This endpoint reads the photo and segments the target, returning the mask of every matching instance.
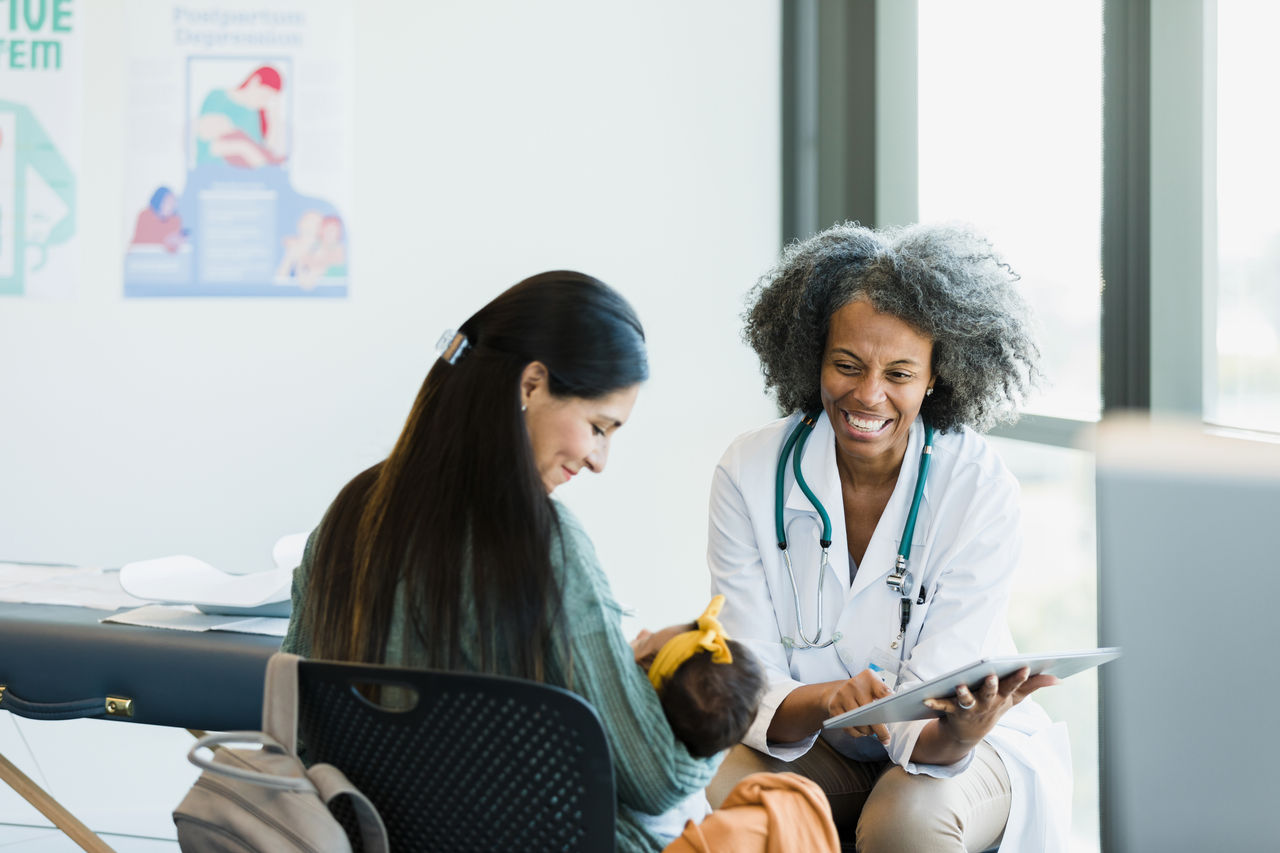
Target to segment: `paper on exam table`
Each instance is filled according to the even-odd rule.
[[[0,562],[0,590],[16,585],[37,582],[72,573],[77,573],[85,571],[83,567],[59,565]]]
[[[228,573],[192,556],[179,555],[129,563],[121,569],[121,585],[130,593],[144,600],[240,608],[250,608],[289,600],[293,570],[301,561],[308,533],[297,533],[282,537],[273,547],[274,569],[243,574]]]
[[[213,630],[215,626],[226,621],[226,617],[205,615],[192,605],[160,605],[151,604],[103,618],[101,622],[123,624],[197,632]]]
[[[118,571],[91,567],[57,566],[0,562],[0,602],[80,606],[94,609],[111,610],[142,605],[144,601],[129,594],[122,589]]]
[[[304,532],[287,535],[278,540],[273,548],[273,562],[278,569],[287,569],[291,571],[301,563],[309,533]]]
[[[289,620],[285,618],[257,617],[249,619],[205,614],[192,605],[161,605],[152,604],[103,618],[103,622],[195,632],[220,631],[257,634],[282,637],[286,634]]]
[[[271,617],[251,617],[223,624],[214,629],[219,631],[274,636],[282,638],[286,636],[289,622],[289,618]]]
[[[253,607],[289,598],[293,568],[281,568],[241,575],[232,575],[194,557],[183,554],[126,564],[121,570],[121,583],[126,591],[142,599],[159,601],[240,607]]]

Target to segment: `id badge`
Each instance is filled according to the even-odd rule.
[[[878,647],[873,650],[868,667],[873,673],[878,678],[891,690],[895,688],[899,675],[901,662],[898,655],[882,647]]]

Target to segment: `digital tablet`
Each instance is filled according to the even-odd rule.
[[[990,673],[1002,678],[1026,666],[1031,675],[1046,674],[1064,678],[1120,657],[1120,648],[1099,649],[1003,656],[983,659],[936,678],[912,686],[902,691],[826,720],[823,728],[838,728],[942,717],[943,713],[934,710],[923,704],[926,699],[953,698],[957,688],[963,683],[975,692]]]

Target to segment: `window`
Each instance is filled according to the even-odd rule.
[[[948,0],[920,0],[918,14],[918,217],[921,221],[960,220],[970,222],[986,234],[1022,278],[1023,290],[1038,318],[1047,389],[1027,407],[1032,413],[1095,421],[1100,413],[1100,247],[1102,195],[1102,9],[1100,1],[1063,4],[1030,4],[1017,0],[955,3]]]
[[[1097,589],[1094,481],[1095,473],[1093,453],[1010,439],[994,438],[990,441],[1022,486],[1023,556],[1012,590],[1009,624],[1020,651],[1091,648],[1097,645]],[[1099,850],[1098,708],[1096,671],[1088,671],[1036,694],[1036,700],[1054,720],[1067,723],[1074,771],[1072,849],[1078,853]]]
[[[1276,431],[1280,422],[1280,214],[1277,209],[1280,187],[1280,113],[1264,106],[1273,94],[1273,81],[1280,77],[1280,54],[1275,51],[1275,34],[1280,31],[1280,6],[1269,0],[1221,0],[1217,3],[1216,168],[1216,295],[1210,290],[1210,299],[1216,303],[1216,347],[1208,340],[1204,349],[1211,362],[1205,396],[1205,420],[1233,427]]]

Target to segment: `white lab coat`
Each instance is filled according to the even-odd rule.
[[[747,644],[765,667],[768,686],[758,715],[744,742],[755,749],[791,761],[811,749],[817,737],[795,744],[769,744],[766,734],[776,709],[788,693],[800,685],[848,678],[866,669],[876,648],[903,658],[898,690],[984,657],[1015,652],[1006,617],[1012,577],[1021,549],[1019,485],[982,437],[965,429],[937,435],[909,556],[916,600],[923,582],[927,603],[914,605],[903,646],[888,652],[899,628],[899,595],[887,586],[915,489],[924,432],[920,420],[912,425],[900,476],[852,583],[833,431],[827,416],[820,416],[807,442],[801,466],[807,482],[829,512],[832,529],[831,557],[824,588],[823,641],[838,632],[840,640],[825,649],[790,649],[781,638],[799,639],[792,590],[775,534],[775,477],[781,448],[799,418],[797,414],[741,436],[728,449],[715,471],[710,504],[709,560],[713,591],[728,599],[720,618],[730,636]],[[1013,786],[1011,809],[1001,853],[1067,851],[1071,790],[1070,756],[1064,723],[1054,724],[1030,698],[1011,709],[987,738],[1002,758]],[[806,636],[816,631],[820,518],[797,485],[789,464],[784,482],[784,518]],[[945,777],[964,771],[973,755],[952,766],[920,765],[909,760],[925,721],[890,724],[889,758],[910,772]],[[854,739],[838,731],[825,736],[835,748],[857,759],[884,759],[886,750],[871,738]]]

